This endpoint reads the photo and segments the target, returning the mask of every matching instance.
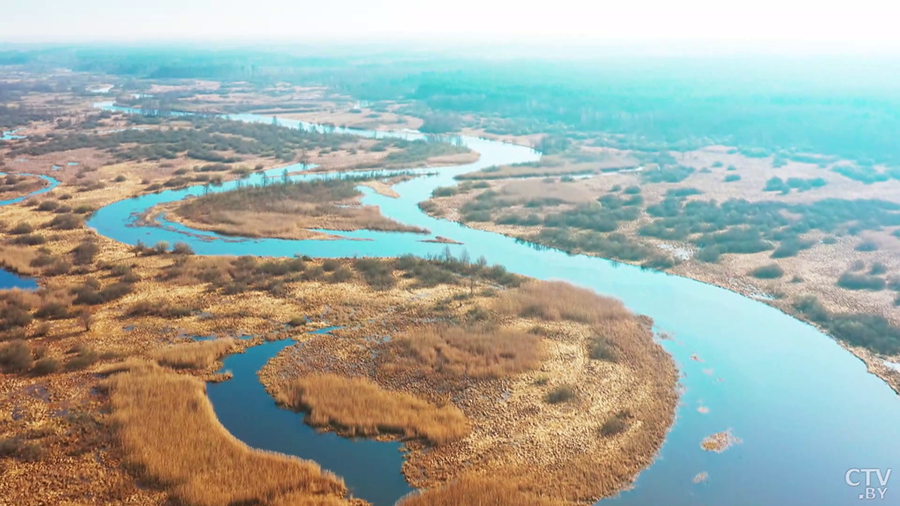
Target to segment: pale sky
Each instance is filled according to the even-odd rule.
[[[453,1],[405,0],[0,0],[0,42],[134,41],[163,43],[189,40],[229,42],[266,41],[302,42],[430,39],[438,41],[531,41],[537,43],[556,41],[569,44],[709,39],[727,44],[748,42],[752,45],[824,47],[871,49],[900,48],[900,0],[741,0],[459,0]]]

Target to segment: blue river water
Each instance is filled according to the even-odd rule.
[[[22,139],[26,136],[15,135],[18,129],[10,131],[0,131],[0,140],[6,141],[9,140],[13,140]]]
[[[256,448],[300,456],[312,460],[343,478],[354,497],[362,497],[377,505],[391,505],[401,496],[413,491],[399,471],[403,459],[399,443],[344,438],[332,433],[319,433],[304,423],[302,415],[278,407],[255,375],[273,356],[294,343],[291,339],[265,343],[248,349],[243,353],[230,356],[223,361],[222,371],[229,371],[234,375],[231,380],[207,385],[207,392],[219,420],[230,432],[247,444]]]
[[[16,198],[3,201],[0,201],[0,206],[4,205],[13,204],[23,201],[33,196],[49,192],[56,187],[60,183],[55,179],[44,175],[24,174],[25,173],[17,175],[28,176],[33,176],[38,177],[48,182],[48,184],[40,189],[23,196]],[[0,172],[0,177],[7,174]]]
[[[900,399],[884,382],[866,372],[865,365],[821,332],[763,303],[709,284],[583,255],[570,255],[554,249],[537,249],[504,236],[429,217],[416,207],[435,187],[455,184],[453,176],[492,165],[532,161],[541,156],[530,148],[466,137],[464,143],[482,155],[479,161],[470,165],[417,171],[438,173],[395,185],[400,198],[383,197],[364,187],[363,204],[378,205],[385,216],[464,243],[459,245],[423,243],[423,235],[364,231],[338,234],[358,240],[304,241],[268,239],[238,240],[174,225],[165,228],[138,226],[133,217],[155,205],[203,193],[203,187],[167,191],[116,202],[97,211],[88,224],[101,234],[127,244],[184,241],[199,254],[279,256],[302,254],[319,257],[430,255],[448,248],[506,266],[510,271],[536,278],[566,280],[621,299],[633,311],[653,317],[657,328],[674,337],[662,343],[681,369],[683,393],[676,420],[655,462],[637,478],[634,488],[600,502],[619,505],[838,506],[857,504],[864,489],[847,485],[844,474],[851,468],[889,468],[900,465]],[[343,476],[356,495],[381,506],[388,506],[409,490],[400,477],[400,453],[388,443],[349,441],[330,434],[318,434],[302,424],[301,416],[277,408],[252,373],[288,343],[271,343],[226,359],[226,367],[236,373],[229,395],[216,394],[230,387],[210,385],[210,397],[222,422],[235,436],[253,446],[310,458]],[[703,451],[699,444],[708,435],[729,429],[743,442],[720,454]],[[879,504],[900,505],[900,492],[890,488]],[[234,120],[270,122],[270,118],[244,114],[231,116]],[[318,128],[298,121],[278,120],[283,127]],[[369,136],[376,133],[339,129],[335,132]],[[223,191],[236,187],[234,181],[208,191]],[[709,477],[695,484],[693,478],[704,471]],[[264,175],[252,175],[247,182],[258,183]],[[303,174],[295,179],[315,179],[321,175]],[[266,172],[278,177],[283,166]],[[393,134],[417,139],[421,135]]]
[[[11,272],[1,269],[0,270],[0,289],[9,289],[16,288],[26,290],[32,290],[38,287],[36,280],[33,278],[23,277]]]

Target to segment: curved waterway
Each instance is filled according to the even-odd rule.
[[[17,203],[25,200],[33,196],[49,192],[59,184],[59,181],[49,176],[30,174],[23,173],[16,175],[23,176],[37,177],[47,181],[48,184],[42,188],[23,196],[3,201],[0,201],[0,206]],[[0,171],[0,176],[4,176],[7,174]]]
[[[669,332],[673,339],[661,342],[679,364],[684,392],[675,422],[655,462],[639,476],[633,489],[601,502],[618,505],[821,506],[858,504],[865,487],[850,487],[844,478],[851,468],[889,468],[900,464],[900,399],[884,382],[866,372],[864,364],[816,329],[758,301],[693,280],[581,255],[570,255],[554,249],[537,249],[510,238],[427,216],[416,207],[435,187],[455,184],[453,176],[492,165],[538,160],[540,155],[529,148],[465,136],[463,142],[482,156],[476,164],[418,171],[439,173],[395,185],[400,198],[391,199],[364,188],[363,204],[379,205],[384,216],[465,243],[460,246],[420,242],[422,235],[365,231],[339,234],[360,241],[235,240],[174,225],[164,228],[138,226],[134,217],[153,206],[204,192],[198,187],[152,194],[114,203],[97,211],[88,224],[102,234],[125,244],[186,241],[200,254],[280,256],[299,254],[321,257],[425,255],[439,253],[445,247],[506,266],[510,271],[540,279],[563,279],[621,299],[631,310],[653,317],[658,329]],[[209,386],[214,408],[228,430],[248,444],[312,459],[343,476],[355,495],[386,506],[409,490],[399,477],[401,460],[394,445],[364,441],[351,442],[332,435],[316,434],[302,424],[300,415],[276,409],[252,372],[288,343],[269,345],[226,359],[226,366],[236,370],[234,386]],[[720,454],[703,451],[699,445],[706,436],[730,429],[743,442]],[[881,504],[900,504],[900,492],[890,486]],[[232,120],[271,122],[270,117],[233,115]],[[334,131],[370,137],[386,133],[338,129]],[[315,128],[296,121],[278,120],[282,126]],[[237,183],[227,183],[211,191],[230,190]],[[323,176],[303,174],[294,179],[312,179]],[[268,171],[271,176],[281,175],[282,167]],[[408,138],[421,138],[415,134],[388,134]],[[259,182],[262,175],[254,175],[249,182]]]

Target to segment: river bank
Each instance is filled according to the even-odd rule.
[[[334,336],[316,336],[297,347],[286,348],[259,373],[270,394],[279,399],[295,377],[301,379],[321,371],[347,378],[365,378],[388,390],[405,392],[439,405],[458,406],[470,421],[471,434],[436,446],[418,438],[404,438],[409,449],[402,471],[414,488],[433,489],[467,476],[505,476],[504,483],[526,493],[564,504],[589,504],[631,484],[637,472],[653,460],[674,415],[676,371],[667,354],[653,341],[648,319],[635,319],[613,301],[585,292],[572,293],[563,285],[535,285],[482,296],[483,286],[474,286],[475,297],[443,287],[435,293],[421,292],[427,308],[432,304],[443,307],[430,314],[400,304],[389,309],[375,325],[356,325],[333,331]],[[537,341],[545,351],[539,364],[515,374],[479,371],[476,350],[456,341],[459,337],[435,337],[446,331],[427,321],[472,321],[475,314],[482,314],[468,331],[480,341],[490,344],[492,335],[515,332]],[[520,290],[551,295],[557,303],[578,299],[598,312],[595,323],[527,317],[506,313],[497,306],[506,298],[516,297]],[[436,341],[417,353],[438,353],[437,363],[419,364],[426,355],[404,362],[410,345],[423,339]],[[460,353],[473,353],[472,362],[457,362]],[[488,334],[479,334],[482,325],[492,328]],[[550,299],[541,302],[557,311]],[[605,345],[608,355],[594,347]],[[390,432],[380,436],[392,440]],[[597,335],[605,336],[599,345]]]
[[[101,234],[125,244],[185,241],[199,253],[211,255],[314,256],[318,257],[437,255],[446,247],[459,256],[465,249],[473,258],[483,254],[490,262],[501,262],[512,271],[541,279],[567,279],[601,292],[615,294],[633,311],[653,316],[655,324],[673,338],[661,342],[682,370],[682,397],[677,420],[653,465],[641,474],[634,488],[606,501],[612,504],[690,504],[700,500],[712,503],[782,505],[787,497],[796,504],[843,505],[855,499],[854,490],[833,479],[850,460],[890,466],[890,442],[898,436],[892,420],[899,418],[893,393],[874,377],[866,374],[858,362],[819,332],[767,306],[710,285],[580,255],[569,255],[553,250],[535,250],[507,238],[423,215],[416,210],[416,203],[427,199],[435,187],[451,185],[455,174],[479,169],[475,167],[453,168],[432,178],[418,178],[396,185],[397,199],[366,191],[362,202],[379,206],[385,215],[436,233],[466,246],[423,243],[408,234],[354,232],[347,235],[372,241],[233,241],[182,229],[149,229],[135,224],[130,217],[159,203],[201,193],[199,188],[164,192],[117,202],[99,210],[88,223]],[[477,166],[531,161],[538,157],[533,151],[470,138],[464,141],[483,155]],[[703,451],[699,445],[707,436],[730,429],[745,442],[720,455]],[[247,429],[242,433],[237,425],[227,427],[231,433],[258,436],[264,431],[249,413],[237,411],[232,420]],[[294,297],[270,303],[265,295],[263,307],[302,310]],[[257,289],[279,294],[277,282]],[[235,309],[227,319],[238,322],[244,309]],[[180,305],[193,302],[193,294],[172,301]],[[148,347],[156,337],[150,335],[143,342]],[[273,440],[270,449],[285,448]],[[385,465],[377,458],[368,465]],[[61,495],[73,491],[59,486]],[[319,314],[331,313],[324,306]]]
[[[567,181],[552,179],[497,179],[475,187],[468,181],[438,191],[419,206],[430,215],[540,246],[556,247],[576,253],[612,259],[622,263],[652,268],[717,286],[753,298],[818,327],[826,333],[833,331],[827,319],[812,317],[798,309],[806,298],[817,297],[815,305],[830,313],[832,318],[884,318],[884,328],[900,323],[891,287],[895,286],[891,273],[900,267],[896,262],[897,240],[885,232],[825,233],[815,230],[806,232],[795,251],[782,254],[783,247],[773,253],[774,246],[759,247],[760,251],[722,255],[713,259],[702,258],[705,252],[693,241],[656,238],[646,231],[654,225],[662,201],[671,205],[675,193],[682,191],[689,195],[675,206],[690,206],[705,202],[703,192],[692,187],[672,183],[658,184],[642,183],[639,176],[628,174]],[[871,372],[900,393],[900,376],[890,364],[900,362],[900,355],[874,347],[879,344],[864,334],[846,335],[833,333],[839,344],[865,363]],[[593,215],[602,217],[615,213],[617,209],[637,210],[622,221],[595,223],[587,219]],[[879,288],[844,287],[841,280],[848,276],[882,283]],[[789,197],[816,204],[812,196]],[[542,226],[543,219],[556,220],[553,226]],[[607,236],[596,233],[598,229],[615,231]],[[571,220],[571,226],[560,225],[559,220]],[[874,324],[870,336],[879,333]],[[632,200],[640,204],[630,209]]]

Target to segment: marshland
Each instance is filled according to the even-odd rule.
[[[896,433],[877,422],[896,419],[896,340],[894,153],[876,142],[829,144],[818,104],[803,113],[820,122],[802,139],[780,129],[783,144],[756,145],[769,124],[750,117],[732,136],[713,136],[709,117],[730,112],[697,107],[684,130],[659,132],[641,117],[603,110],[616,102],[576,88],[531,86],[533,67],[491,63],[503,79],[484,79],[484,62],[459,70],[451,60],[421,71],[391,62],[373,74],[339,61],[301,71],[257,54],[279,81],[223,65],[215,79],[182,60],[178,78],[152,56],[107,54],[92,60],[92,71],[59,72],[28,66],[3,66],[4,123],[23,137],[2,143],[5,200],[24,199],[0,207],[0,260],[22,288],[1,291],[0,493],[18,504],[74,501],[89,492],[101,503],[378,505],[664,503],[745,497],[757,504],[778,504],[786,492],[759,470],[760,461],[784,475],[810,461],[822,464],[796,480],[822,505],[849,493],[839,482],[827,486],[827,470],[850,461],[887,462]],[[228,361],[264,348],[277,350],[249,375],[228,370]],[[142,58],[152,73],[136,78],[120,74],[122,59]],[[659,114],[679,114],[667,102],[635,88],[633,98],[660,106]],[[253,384],[253,399],[216,394]],[[776,427],[787,405],[795,424]],[[841,116],[842,128],[858,127],[857,116]]]

